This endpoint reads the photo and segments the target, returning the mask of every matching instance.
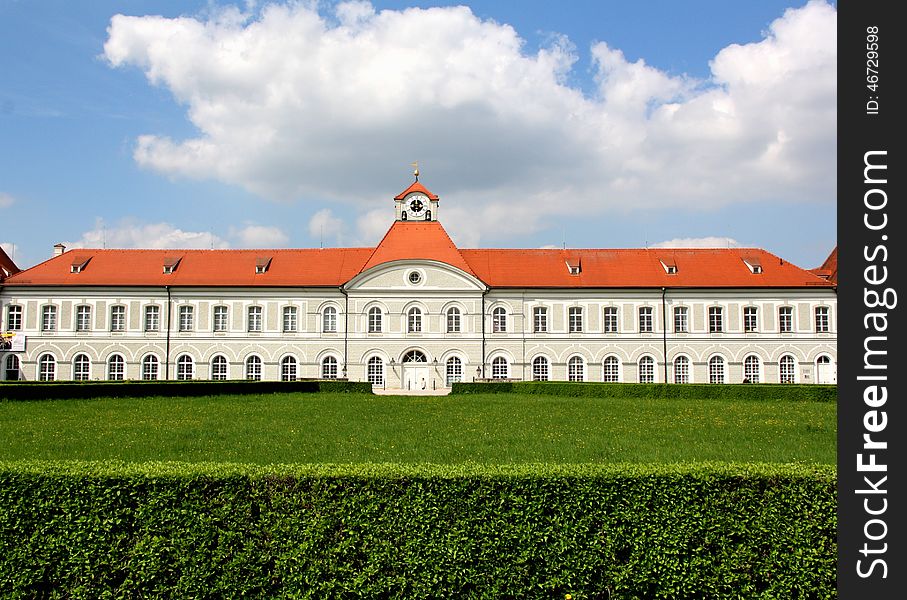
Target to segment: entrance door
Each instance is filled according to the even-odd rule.
[[[403,358],[403,389],[410,390],[419,390],[428,389],[430,384],[429,379],[429,369],[425,355],[421,351],[413,350],[405,354]]]
[[[404,377],[403,388],[409,390],[421,390],[428,389],[429,385],[429,370],[427,366],[416,364],[407,364],[404,368]]]
[[[836,384],[836,370],[834,365],[828,356],[820,356],[817,361],[817,383],[822,384]]]

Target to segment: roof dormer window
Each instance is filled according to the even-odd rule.
[[[581,262],[579,258],[569,259],[565,260],[568,270],[569,274],[575,276],[581,274]]]
[[[71,273],[80,273],[83,271],[90,260],[90,257],[84,257],[80,257],[74,258],[71,264]]]
[[[258,257],[256,259],[255,274],[264,274],[268,269],[272,259],[272,257]]]
[[[746,265],[753,274],[762,274],[763,270],[760,260],[756,257],[743,257],[742,261],[743,260]]]
[[[662,266],[667,274],[672,275],[677,274],[678,268],[676,264],[673,259],[659,259]]]
[[[181,257],[165,257],[163,265],[163,274],[172,274],[177,268],[180,262]]]

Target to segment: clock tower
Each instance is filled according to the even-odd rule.
[[[415,182],[395,197],[395,213],[397,221],[438,221],[438,211],[439,197],[428,190],[418,180],[419,172],[414,170]]]

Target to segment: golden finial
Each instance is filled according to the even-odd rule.
[[[414,170],[413,174],[417,182],[419,176],[418,161],[411,162],[411,166],[415,169]]]

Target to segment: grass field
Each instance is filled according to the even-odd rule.
[[[836,460],[836,405],[818,402],[576,398],[503,394],[421,398],[323,393],[300,395],[224,396],[217,397],[69,400],[0,403],[0,460],[32,459],[117,459],[127,461],[171,460],[260,463],[346,463],[369,462],[428,463],[606,463],[611,462],[656,463],[713,461],[734,462],[801,462],[834,464]]]

